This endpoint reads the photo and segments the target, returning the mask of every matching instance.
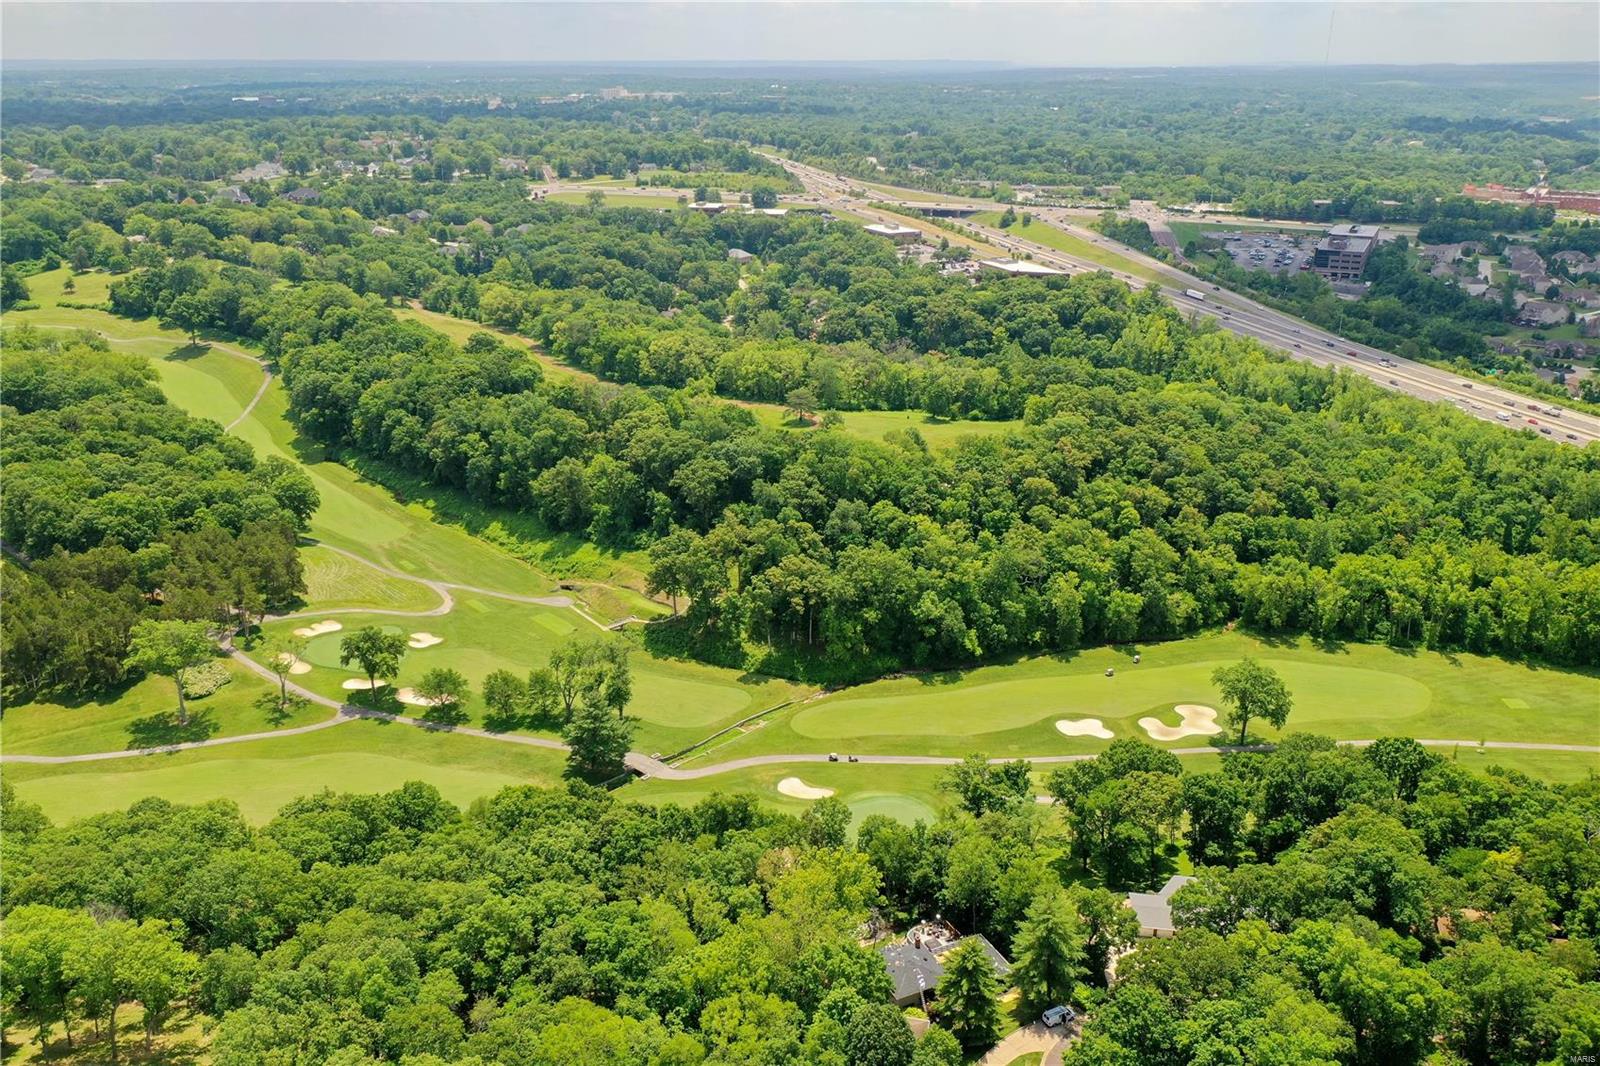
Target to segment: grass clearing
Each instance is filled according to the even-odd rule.
[[[603,206],[608,208],[621,207],[643,208],[656,210],[675,209],[681,206],[678,193],[655,193],[626,191],[620,188],[609,188],[597,187],[595,191],[601,191],[603,196]],[[550,194],[547,198],[548,202],[587,206],[591,194],[587,192],[564,191]]]
[[[276,707],[277,686],[233,661],[221,660],[233,680],[208,697],[189,700],[190,725],[180,727],[176,721],[176,694],[172,680],[162,677],[148,677],[114,694],[93,699],[67,702],[43,700],[6,707],[2,735],[6,753],[54,756],[118,750],[276,730],[309,724],[330,717],[329,709],[304,702],[281,714]],[[16,768],[7,766],[8,778]]]
[[[368,720],[355,720],[322,731],[253,743],[104,762],[58,765],[8,764],[5,773],[20,797],[40,805],[56,823],[123,808],[149,795],[188,805],[226,798],[235,802],[249,821],[259,824],[269,820],[287,801],[326,789],[342,792],[384,792],[416,779],[433,785],[451,802],[461,806],[513,784],[557,784],[565,765],[561,753],[476,738],[426,732],[407,725]]]
[[[948,448],[965,437],[1004,433],[1022,426],[1022,420],[987,421],[938,419],[921,411],[853,411],[840,413],[842,428],[851,433],[872,440],[881,440],[885,433],[908,428],[914,429],[932,449]]]

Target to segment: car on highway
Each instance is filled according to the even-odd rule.
[[[1539,424],[1537,419],[1531,418],[1527,419],[1528,424],[1537,426]]]
[[[1298,342],[1293,342],[1293,348],[1299,349],[1303,346]]]
[[[1393,378],[1388,379],[1388,385],[1398,387],[1399,383]]]
[[[1325,347],[1331,348],[1335,347],[1334,342],[1330,341],[1324,341]]]
[[[1510,416],[1504,412],[1496,412],[1495,418],[1503,422],[1510,422]]]
[[[1571,440],[1578,440],[1575,434],[1569,432],[1565,434],[1566,439]]]
[[[1465,389],[1473,389],[1473,384],[1465,381],[1461,381],[1457,382],[1458,386]]]
[[[1551,435],[1552,431],[1549,427],[1540,427],[1539,433],[1546,435]]]
[[[1358,353],[1354,350],[1347,350],[1346,354],[1351,357],[1356,357]]]

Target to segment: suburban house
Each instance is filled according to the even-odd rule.
[[[977,943],[988,958],[997,975],[1004,976],[1010,972],[1012,966],[984,936],[977,934],[962,937],[947,923],[937,920],[918,924],[900,941],[881,945],[877,948],[893,983],[893,996],[897,1007],[919,1006],[925,995],[934,993],[944,972],[943,961],[956,947],[969,942]]]
[[[297,204],[313,204],[320,200],[321,194],[319,190],[309,187],[301,187],[282,194],[279,198]]]
[[[749,252],[740,248],[731,248],[726,252],[726,257],[729,261],[742,264],[751,261],[755,257]]]
[[[213,195],[212,201],[218,203],[231,203],[239,205],[247,205],[252,203],[251,199],[238,185],[223,187]]]
[[[1518,311],[1516,321],[1520,325],[1536,327],[1560,325],[1566,323],[1569,312],[1564,304],[1547,300],[1527,300]]]
[[[245,182],[263,180],[273,180],[283,176],[285,172],[284,168],[278,163],[270,161],[263,161],[252,166],[241,170],[233,175],[234,181]]]
[[[1195,879],[1187,876],[1173,875],[1157,893],[1128,893],[1127,904],[1139,917],[1141,937],[1171,937],[1176,930],[1171,914],[1170,899],[1178,889]]]

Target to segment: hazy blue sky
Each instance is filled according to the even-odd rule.
[[[3,56],[8,59],[321,59],[555,61],[658,60],[803,60],[968,59],[1052,66],[1186,65],[1301,63],[1386,63],[1600,61],[1600,3],[1225,3],[1221,2],[1020,4],[992,2],[831,3],[799,0],[759,3],[276,3],[7,3],[3,10]]]

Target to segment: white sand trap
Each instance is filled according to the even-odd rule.
[[[343,627],[341,622],[330,620],[323,620],[306,627],[296,628],[293,632],[294,636],[302,638],[312,638],[327,633],[340,631]]]
[[[1055,724],[1056,729],[1065,736],[1091,736],[1103,739],[1112,739],[1115,735],[1104,726],[1102,720],[1098,718],[1087,718],[1078,720],[1058,720]]]
[[[410,635],[408,646],[413,649],[424,649],[442,643],[443,638],[426,632],[415,632]]]
[[[815,800],[834,796],[834,789],[806,785],[799,777],[788,777],[781,780],[777,785],[778,791],[783,795],[802,800]]]
[[[414,688],[404,687],[397,690],[395,694],[397,700],[402,703],[414,706],[425,707],[435,707],[435,701],[419,694]]]
[[[1222,732],[1222,727],[1216,723],[1218,711],[1208,706],[1201,705],[1179,704],[1174,709],[1183,720],[1179,726],[1168,726],[1155,717],[1139,718],[1138,723],[1153,739],[1167,741],[1180,739],[1193,735],[1215,735]]]
[[[286,653],[277,657],[278,662],[288,664],[288,673],[292,675],[301,675],[311,672],[312,666],[294,655]]]
[[[369,690],[369,683],[366,679],[352,678],[343,682],[342,688],[348,691],[358,691]],[[378,679],[370,683],[371,690],[388,686],[387,680]]]

